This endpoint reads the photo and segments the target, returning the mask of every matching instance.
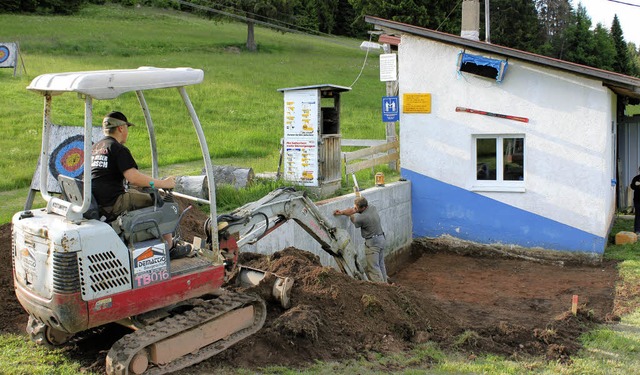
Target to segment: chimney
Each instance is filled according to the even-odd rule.
[[[462,5],[462,18],[461,37],[472,40],[479,41],[479,0],[463,0]]]

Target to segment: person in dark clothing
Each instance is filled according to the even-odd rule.
[[[388,281],[384,259],[385,237],[382,229],[379,215],[375,206],[368,205],[368,201],[363,197],[356,197],[354,201],[354,206],[344,210],[335,210],[333,215],[347,215],[356,228],[360,228],[361,232],[361,236],[365,239],[366,274],[370,281],[387,283]]]
[[[634,177],[631,182],[630,187],[634,192],[633,201],[635,217],[634,224],[634,231],[636,234],[640,234],[640,174]],[[640,167],[639,170],[640,172]]]
[[[151,195],[134,189],[125,189],[125,181],[130,185],[140,187],[154,187],[164,189],[173,189],[175,185],[175,176],[164,179],[155,179],[139,171],[138,166],[128,148],[124,145],[128,139],[129,127],[134,125],[128,121],[125,115],[120,112],[114,111],[104,117],[102,125],[105,137],[92,146],[91,166],[92,178],[92,193],[95,198],[100,210],[100,214],[109,219],[113,219],[124,212],[152,206],[154,202]],[[193,250],[190,244],[175,244],[170,233],[163,236],[173,259],[193,255]]]

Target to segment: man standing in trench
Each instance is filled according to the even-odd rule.
[[[385,235],[382,229],[379,215],[375,206],[369,206],[367,200],[363,197],[356,197],[354,201],[354,206],[343,210],[334,210],[334,216],[344,215],[348,216],[356,228],[360,228],[361,232],[361,236],[365,239],[365,245],[366,267],[365,272],[370,281],[386,283],[388,282],[384,260]]]

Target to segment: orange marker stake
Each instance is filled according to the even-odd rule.
[[[578,295],[573,295],[572,300],[572,310],[571,310],[574,316],[577,315],[578,299]]]

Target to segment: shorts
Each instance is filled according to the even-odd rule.
[[[108,221],[113,220],[122,213],[139,209],[146,207],[152,206],[154,202],[152,196],[149,194],[140,192],[136,190],[131,190],[120,195],[116,200],[113,206],[109,207],[101,207],[102,215],[106,216]]]

